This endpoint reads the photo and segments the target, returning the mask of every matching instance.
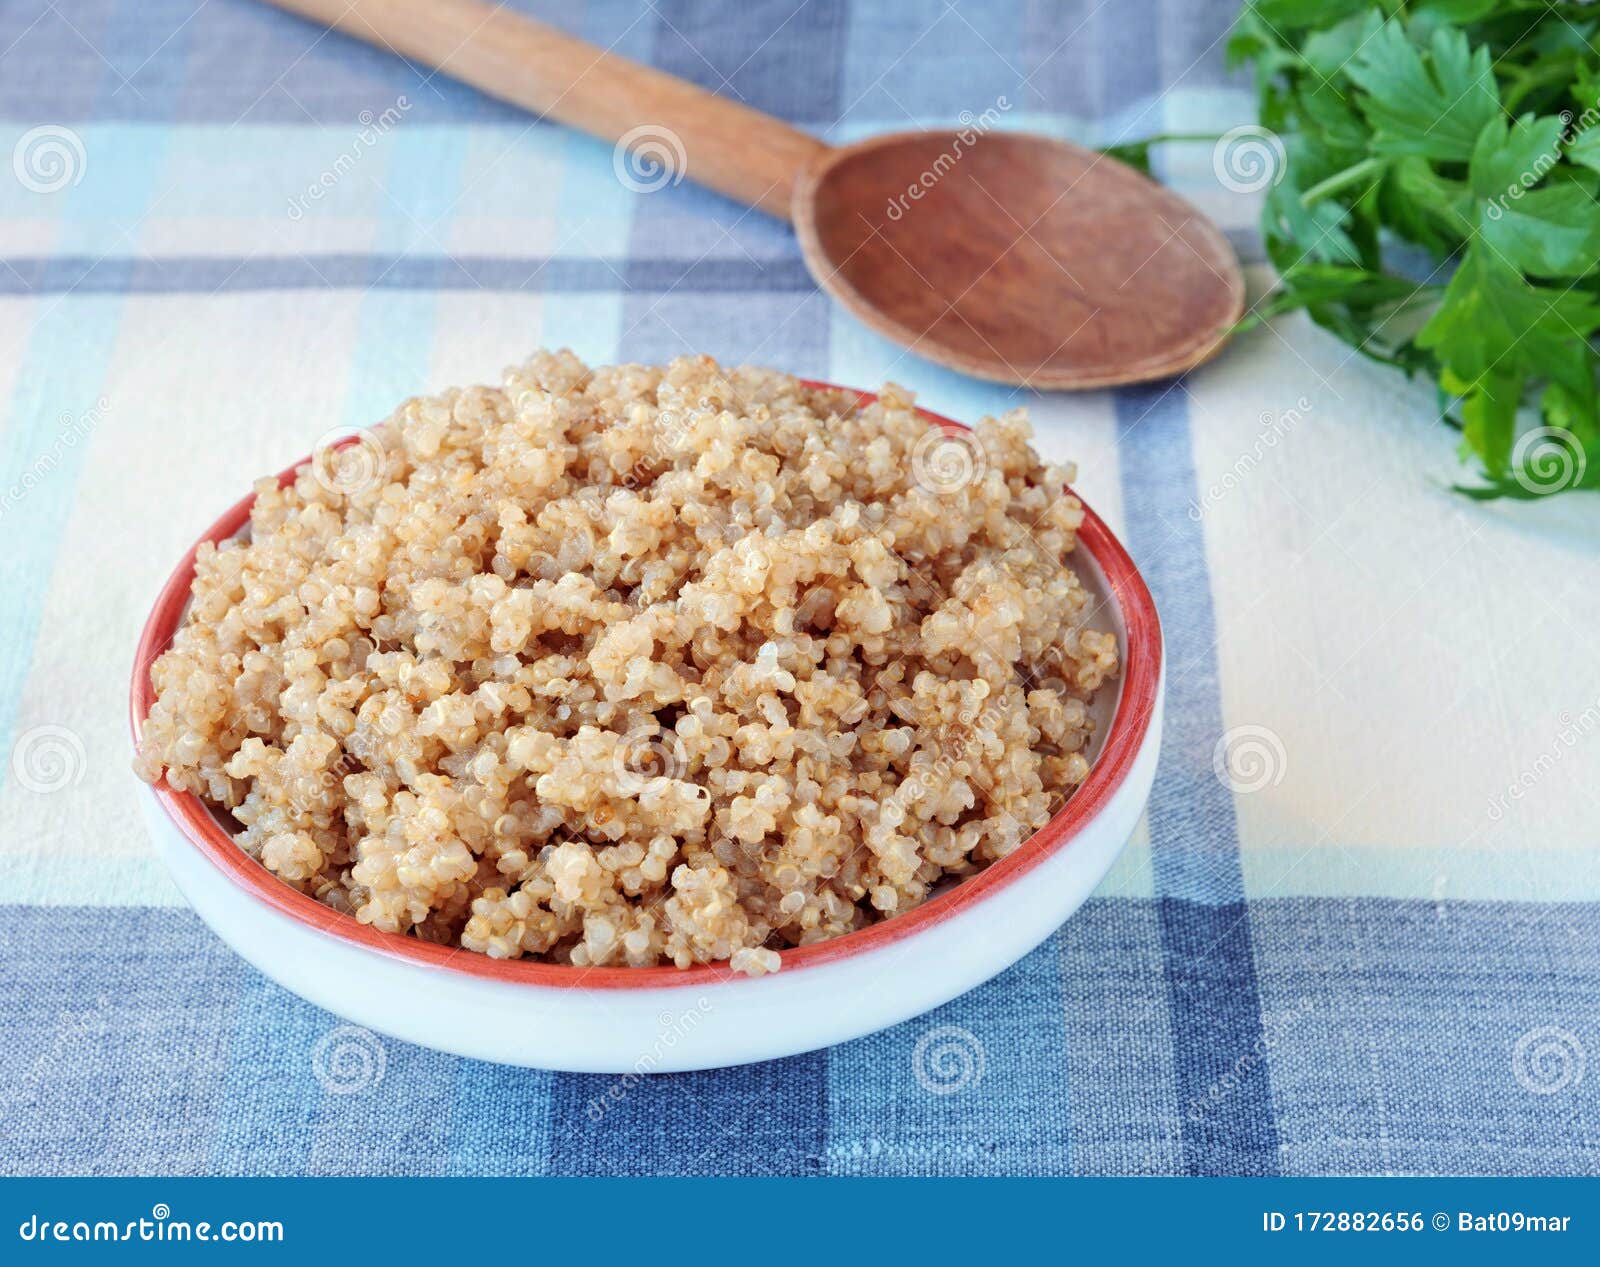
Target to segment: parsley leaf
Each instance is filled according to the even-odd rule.
[[[1365,94],[1362,109],[1374,129],[1373,146],[1380,153],[1466,161],[1485,125],[1499,113],[1500,105],[1489,48],[1472,49],[1463,31],[1441,26],[1432,37],[1428,64],[1397,19],[1383,23],[1359,52],[1348,70],[1349,77]]]
[[[1434,351],[1441,363],[1460,378],[1475,380],[1493,372],[1513,368],[1566,371],[1572,367],[1570,353],[1600,322],[1600,307],[1587,292],[1534,285],[1482,244],[1472,245],[1448,284],[1441,304],[1417,336],[1418,347]]]
[[[1600,204],[1595,201],[1593,180],[1572,178],[1535,188],[1557,167],[1564,124],[1558,116],[1526,116],[1509,129],[1502,118],[1493,119],[1482,131],[1471,158],[1470,181],[1474,193],[1482,201],[1478,228],[1483,242],[1517,270],[1543,277],[1579,275],[1600,251]]]
[[[1244,324],[1298,310],[1372,359],[1433,379],[1482,481],[1460,490],[1477,498],[1546,496],[1572,488],[1600,489],[1600,14],[1598,6],[1528,0],[1366,0],[1248,0],[1229,46],[1230,58],[1255,68],[1261,125],[1279,133],[1286,166],[1264,201],[1261,235],[1281,282]],[[1561,447],[1582,478],[1554,482],[1534,467],[1536,445]]]

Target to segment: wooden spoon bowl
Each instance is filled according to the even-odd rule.
[[[793,223],[815,280],[867,325],[925,357],[978,377],[1035,388],[1090,388],[1174,376],[1214,354],[1244,309],[1244,286],[1238,263],[1223,235],[1187,202],[1119,162],[1059,140],[975,129],[894,134],[835,149],[779,120],[656,70],[628,61],[484,0],[272,0],[276,4],[431,66],[501,98],[618,143],[619,149],[681,165],[681,175]]]
[[[970,130],[896,133],[825,153],[802,173],[793,194],[792,217],[808,266],[820,285],[869,326],[921,355],[982,378],[1040,388],[1095,388],[1174,375],[1203,361],[1219,348],[1244,308],[1244,284],[1235,256],[1223,235],[1188,203],[1120,162],[1068,143],[1034,135],[992,132],[975,136]]]

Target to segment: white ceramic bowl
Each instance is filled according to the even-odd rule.
[[[1051,821],[1010,856],[902,915],[832,941],[784,952],[781,971],[761,978],[738,977],[725,966],[581,969],[527,961],[504,961],[375,930],[282,884],[235,845],[218,819],[193,794],[139,784],[148,827],[176,881],[203,920],[239,954],[285,988],[359,1025],[411,1042],[473,1058],[575,1072],[648,1073],[712,1068],[796,1054],[874,1032],[937,1006],[996,975],[1038,945],[1075,911],[1105,874],[1135,828],[1152,786],[1160,739],[1164,673],[1161,632],[1151,596],[1125,550],[1093,512],[1087,511],[1072,565],[1105,602],[1104,614],[1118,636],[1124,662],[1115,699],[1099,706],[1103,720],[1089,777]],[[187,602],[195,564],[192,547],[158,597],[136,654],[130,704],[135,743],[151,702],[150,665],[169,643]],[[201,541],[225,541],[246,524],[252,497],[245,497],[207,531]],[[959,426],[927,413],[936,426]]]

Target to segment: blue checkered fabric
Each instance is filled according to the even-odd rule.
[[[1406,1173],[1591,1173],[1600,1157],[1600,993],[1600,894],[1594,797],[1600,686],[1593,659],[1594,523],[1533,519],[1453,501],[1427,473],[1450,460],[1426,388],[1395,380],[1297,319],[1257,332],[1184,381],[1063,398],[963,380],[884,343],[814,292],[788,227],[685,183],[641,196],[617,183],[609,149],[250,0],[14,0],[0,8],[0,203],[0,556],[0,1008],[0,1171],[21,1174],[896,1175]],[[357,1094],[332,1094],[313,1075],[311,1051],[339,1023],[243,964],[189,912],[154,860],[135,810],[121,702],[135,635],[171,559],[259,472],[278,469],[329,427],[372,422],[407,393],[488,377],[539,344],[569,344],[594,363],[706,352],[869,388],[893,377],[942,412],[969,419],[1025,403],[1048,456],[1081,461],[1080,488],[1125,538],[1152,585],[1169,637],[1168,729],[1146,822],[1098,894],[1045,944],[991,983],[894,1030],[787,1061],[642,1081],[600,1116],[587,1109],[615,1080],[490,1066],[386,1041],[383,1077]],[[1221,130],[1252,117],[1249,90],[1223,64],[1232,0],[593,0],[519,5],[566,29],[839,141],[1007,106],[1003,123],[1101,144],[1163,131]],[[1252,262],[1258,200],[1219,185],[1207,145],[1163,154],[1162,176],[1216,217]],[[950,1094],[917,1078],[918,1040],[954,1026],[982,1067]],[[1218,742],[1263,731],[1276,766],[1259,788],[1217,777]],[[71,777],[24,774],[42,737],[55,739]],[[1263,447],[1260,418],[1294,408],[1297,422]],[[52,139],[65,169],[29,168]]]

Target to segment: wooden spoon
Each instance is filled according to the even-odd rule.
[[[1244,284],[1237,260],[1221,231],[1183,199],[1117,161],[1062,141],[971,125],[957,130],[897,133],[837,149],[764,114],[480,0],[271,0],[278,5],[433,67],[495,96],[621,144],[619,160],[642,157],[794,225],[813,278],[867,325],[924,357],[981,378],[1038,388],[1091,388],[1168,377],[1193,367],[1217,352],[1244,309]]]

